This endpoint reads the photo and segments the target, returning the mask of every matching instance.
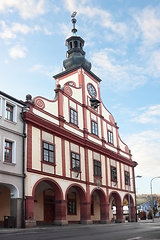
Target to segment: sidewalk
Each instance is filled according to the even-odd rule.
[[[117,226],[119,224],[126,224],[147,223],[145,224],[150,223],[157,223],[159,222],[160,224],[160,218],[155,218],[154,221],[151,219],[143,220],[139,220],[136,222],[129,222],[127,221],[123,223],[118,223],[102,224],[93,224],[89,225],[77,224],[70,224],[66,226],[59,226],[53,225],[43,226],[39,226],[28,228],[6,228],[0,227],[0,233],[14,232],[29,231],[43,230],[52,229],[60,229],[71,228],[75,228],[94,227],[99,225],[100,226],[105,225],[107,227],[112,225]]]

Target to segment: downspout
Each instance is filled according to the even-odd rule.
[[[21,224],[22,228],[25,228],[25,180],[26,176],[25,169],[25,157],[26,151],[25,153],[26,141],[26,136],[27,138],[26,129],[26,122],[24,116],[24,110],[28,110],[29,108],[29,106],[25,105],[27,106],[22,107],[22,111],[21,116],[23,123],[23,132],[22,149],[22,177],[23,175],[22,180],[22,209]]]

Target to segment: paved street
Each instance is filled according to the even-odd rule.
[[[101,224],[89,225],[71,225],[63,227],[49,226],[51,227],[41,227],[26,229],[0,229],[0,240],[39,240],[43,239],[46,240],[56,240],[61,239],[70,240],[74,239],[75,240],[129,240],[160,240],[160,222],[139,222],[137,223],[110,224],[106,225]]]

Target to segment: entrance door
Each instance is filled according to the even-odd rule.
[[[44,222],[50,223],[48,222],[53,222],[55,218],[55,206],[53,196],[45,196],[44,203]]]

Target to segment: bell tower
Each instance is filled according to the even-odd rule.
[[[84,40],[81,37],[77,36],[77,30],[75,26],[75,25],[77,21],[75,18],[77,12],[73,12],[71,16],[72,18],[73,29],[72,30],[73,35],[67,39],[66,40],[66,44],[64,44],[68,47],[68,51],[66,53],[67,60],[66,58],[63,62],[63,66],[65,70],[70,70],[76,67],[84,67],[88,70],[91,70],[91,63],[87,60],[86,60],[85,56],[85,52],[83,49],[84,44]]]

